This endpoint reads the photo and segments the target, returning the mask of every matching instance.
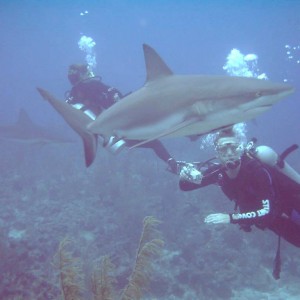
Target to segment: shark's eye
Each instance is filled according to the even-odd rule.
[[[263,96],[263,92],[259,91],[260,92],[256,92],[255,97],[258,98],[262,96]]]

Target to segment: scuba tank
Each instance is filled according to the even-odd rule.
[[[80,110],[93,120],[95,120],[97,116],[95,115],[93,111],[87,108],[84,104],[80,103],[75,103],[77,104],[71,104],[73,107],[79,110]]]
[[[280,183],[283,184],[284,179],[287,178],[290,184],[285,185],[288,191],[293,193],[293,190],[296,190],[296,193],[299,193],[300,187],[300,177],[299,173],[294,170],[284,159],[292,152],[298,148],[298,145],[295,144],[289,147],[280,155],[279,155],[271,148],[267,146],[261,146],[255,147],[254,144],[256,142],[256,138],[251,140],[246,147],[246,151],[252,156],[256,158],[264,164],[277,172],[274,173],[282,174]],[[277,280],[280,279],[281,265],[281,259],[280,248],[281,240],[281,236],[279,233],[278,239],[276,255],[273,264],[273,273],[272,271],[273,278]],[[300,214],[297,210],[293,208],[290,216],[290,220],[300,226]]]
[[[284,159],[293,151],[297,149],[298,147],[297,145],[293,145],[287,149],[280,155],[279,155],[271,148],[267,146],[259,146],[254,149],[254,156],[260,160],[263,163],[274,168],[281,173],[300,185],[300,174],[293,169]]]
[[[103,145],[110,153],[114,154],[118,154],[123,150],[126,145],[126,141],[122,139],[117,139],[117,137],[115,136],[111,136],[106,143],[105,141]]]
[[[114,136],[112,136],[106,143],[104,140],[103,146],[110,152],[114,154],[118,154],[124,147],[126,144],[126,143],[123,139],[119,139],[119,140]],[[96,115],[93,111],[87,108],[84,104],[80,103],[75,103],[77,104],[71,104],[73,107],[79,110],[80,110],[93,120],[95,120],[97,116]]]

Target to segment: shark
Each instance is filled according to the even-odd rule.
[[[27,113],[24,109],[20,109],[18,119],[16,123],[8,125],[0,125],[0,140],[15,142],[32,145],[42,145],[52,143],[70,143],[74,141],[54,132],[54,131],[36,124],[32,121]]]
[[[141,140],[134,147],[162,137],[179,137],[205,134],[231,126],[236,123],[248,121],[267,111],[277,102],[294,92],[294,88],[286,83],[275,83],[270,81],[253,78],[209,75],[178,75],[174,73],[156,51],[149,45],[143,43],[143,49],[146,68],[146,82],[141,88],[131,93],[102,113],[94,120],[65,102],[60,101],[44,89],[38,88],[39,93],[58,111],[67,122],[83,139],[85,151],[86,165],[90,165],[94,159],[97,147],[96,142],[97,136],[101,136],[107,141],[112,137],[128,140]]]

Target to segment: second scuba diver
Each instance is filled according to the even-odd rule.
[[[186,191],[194,190],[200,188],[213,184],[220,186],[225,195],[235,203],[235,210],[231,213],[216,213],[206,216],[204,222],[208,224],[216,224],[225,223],[238,224],[244,231],[250,232],[253,225],[262,230],[268,229],[279,235],[277,255],[275,261],[275,267],[273,272],[274,278],[278,279],[280,270],[280,237],[297,247],[300,247],[300,175],[285,162],[283,156],[279,157],[271,148],[264,146],[260,146],[255,148],[253,143],[250,143],[246,146],[239,138],[233,128],[221,131],[217,134],[214,143],[217,156],[219,163],[213,163],[211,160],[204,164],[198,163],[194,164],[186,164],[181,168],[179,185],[181,190]],[[287,151],[284,156],[285,156],[291,151]]]

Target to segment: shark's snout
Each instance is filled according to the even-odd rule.
[[[275,83],[268,81],[264,83],[266,84],[265,88],[267,93],[272,94],[280,94],[284,93],[284,95],[286,95],[290,94],[294,92],[294,87],[288,84],[284,83]]]

